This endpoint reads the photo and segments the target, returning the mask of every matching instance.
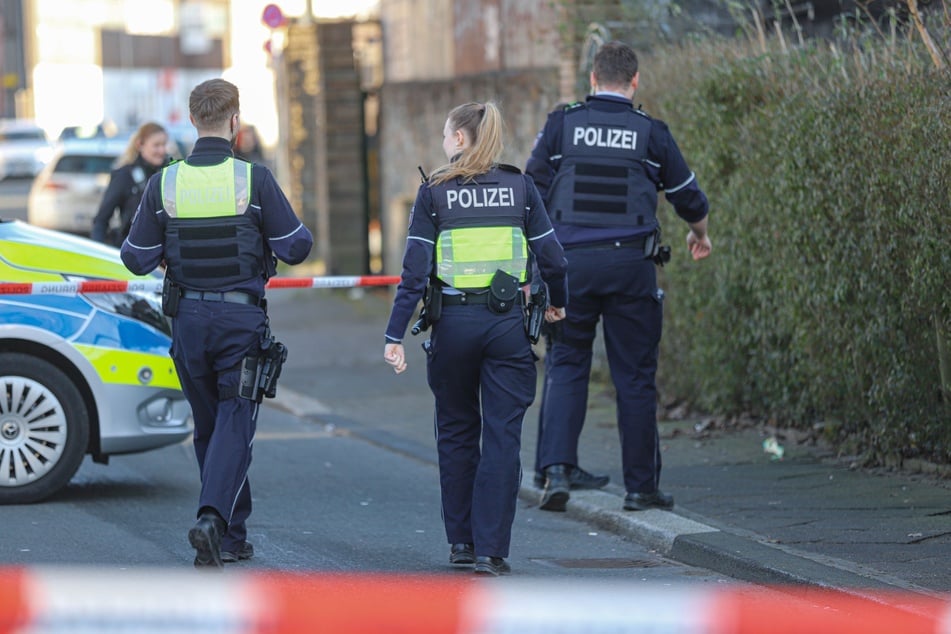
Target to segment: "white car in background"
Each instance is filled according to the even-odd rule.
[[[14,119],[0,119],[0,180],[10,177],[35,177],[52,158],[53,147],[43,130],[30,120]]]
[[[117,137],[95,137],[86,139],[67,139],[57,146],[50,161],[34,180],[29,195],[27,205],[27,221],[34,226],[88,236],[115,163],[127,145],[129,139]]]

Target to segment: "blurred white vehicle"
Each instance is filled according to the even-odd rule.
[[[129,139],[97,137],[86,139],[72,139],[64,141],[56,148],[49,163],[35,178],[29,194],[27,206],[27,220],[32,225],[86,236],[90,234],[93,222],[116,161],[127,145]]]
[[[50,161],[54,148],[47,138],[46,133],[32,121],[19,119],[0,119],[0,180],[10,177],[34,177]]]

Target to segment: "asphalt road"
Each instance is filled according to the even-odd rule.
[[[447,563],[448,549],[440,520],[437,472],[435,466],[355,437],[345,428],[302,420],[270,407],[262,408],[251,475],[255,511],[249,523],[249,537],[256,547],[255,559],[231,567],[304,572],[323,571],[424,573],[462,573]],[[107,467],[87,460],[73,481],[60,495],[40,504],[0,507],[0,563],[7,565],[81,564],[123,569],[137,566],[190,568],[193,553],[186,540],[198,492],[198,471],[190,444],[186,443],[147,453],[113,458]],[[558,515],[522,507],[516,522],[512,561],[517,575],[638,580],[655,584],[720,583],[725,577],[666,560],[638,545]]]

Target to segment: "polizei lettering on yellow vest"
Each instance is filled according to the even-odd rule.
[[[204,204],[230,202],[234,200],[234,194],[233,190],[226,186],[224,187],[198,187],[194,188],[190,187],[179,187],[180,204]]]
[[[455,206],[467,209],[472,208],[497,207],[501,208],[514,206],[514,189],[507,187],[474,187],[470,188],[446,189],[446,199],[447,207],[451,210]]]
[[[629,129],[597,127],[591,127],[575,127],[573,134],[573,145],[583,144],[590,147],[636,150],[637,132]]]

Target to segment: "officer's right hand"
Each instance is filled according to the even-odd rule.
[[[406,369],[407,365],[405,359],[404,348],[402,344],[398,343],[386,343],[384,350],[384,360],[394,368],[395,373],[400,374]]]
[[[545,321],[549,323],[553,323],[561,320],[565,318],[566,312],[564,307],[556,307],[550,306],[546,309],[544,317]]]
[[[697,233],[692,229],[687,236],[687,245],[694,260],[699,260],[707,257],[710,253],[712,249],[712,244],[708,234],[704,233],[702,237],[698,237]]]

